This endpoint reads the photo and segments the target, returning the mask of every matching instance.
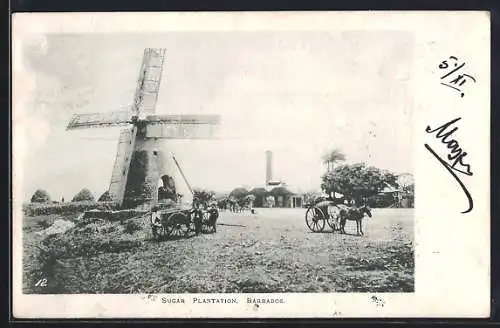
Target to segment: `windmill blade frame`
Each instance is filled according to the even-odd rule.
[[[220,115],[156,115],[154,116],[148,116],[147,121],[148,123],[145,136],[149,138],[166,139],[209,139],[214,137],[217,128],[220,122]]]
[[[205,124],[218,125],[221,119],[220,115],[213,115],[191,114],[192,115],[186,114],[179,115],[155,115],[147,116],[146,119],[148,122],[160,124]]]
[[[166,48],[144,48],[143,58],[139,73],[136,90],[134,98],[132,111],[139,117],[144,117],[155,113],[162,76],[164,62],[166,54]]]
[[[133,122],[133,114],[129,111],[116,111],[118,112],[100,113],[96,113],[74,114],[67,125],[66,130],[70,130],[82,128],[103,127],[118,126],[122,126],[127,125]]]

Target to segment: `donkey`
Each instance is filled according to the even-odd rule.
[[[370,218],[372,217],[371,210],[368,205],[364,205],[360,207],[351,207],[344,205],[338,205],[340,208],[340,214],[339,212],[340,220],[340,232],[345,234],[345,229],[344,231],[345,225],[347,220],[356,221],[357,235],[364,235],[362,228],[362,219],[366,213]]]

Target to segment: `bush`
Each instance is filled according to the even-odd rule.
[[[94,201],[94,197],[90,190],[84,188],[73,197],[72,202],[76,202],[87,201],[93,202]]]
[[[31,198],[31,203],[46,203],[51,201],[50,194],[49,196],[48,192],[42,189],[37,189]]]
[[[54,204],[50,203],[40,204],[33,203],[23,204],[23,213],[27,216],[52,215],[50,214],[64,215],[68,215],[75,214],[95,209],[100,210],[117,210],[117,205],[113,202],[71,202],[69,203],[60,203]]]

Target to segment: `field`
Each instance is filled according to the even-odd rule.
[[[363,224],[365,235],[361,237],[355,235],[355,222],[347,221],[346,235],[331,232],[315,233],[309,231],[304,220],[305,209],[257,209],[257,214],[222,212],[218,221],[217,232],[175,240],[153,241],[147,218],[112,222],[97,220],[78,222],[77,215],[25,217],[23,229],[24,274],[23,293],[133,293],[300,292],[414,292],[413,223],[413,209],[373,209],[373,218],[365,218]],[[76,225],[64,233],[48,236],[38,233],[56,220],[72,220]],[[41,279],[47,279],[47,286],[34,286]]]

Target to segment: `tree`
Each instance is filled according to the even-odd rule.
[[[200,189],[197,189],[193,190],[194,195],[193,196],[193,201],[196,201],[206,206],[210,201],[215,199],[215,192],[213,191]]]
[[[109,191],[105,191],[98,199],[98,202],[107,202],[112,201],[112,199],[110,195]]]
[[[48,192],[42,189],[37,189],[33,195],[32,194],[31,201],[33,203],[43,203],[50,202],[51,200],[51,198]]]
[[[344,161],[345,161],[345,156],[341,151],[340,149],[336,148],[326,153],[323,157],[323,164],[327,164],[327,173],[332,171],[334,170],[334,166],[337,162]],[[335,198],[335,194],[336,190],[332,184],[331,193],[333,194],[333,198]]]
[[[311,191],[304,193],[304,203],[307,204],[315,204],[319,201],[324,199],[321,192]]]
[[[326,153],[323,157],[323,162],[327,167],[327,172],[331,171],[334,169],[334,165],[338,162],[345,161],[345,156],[341,151],[340,149],[336,148]]]
[[[354,199],[358,204],[363,197],[369,197],[380,193],[386,186],[397,187],[397,176],[391,172],[382,170],[372,166],[368,167],[363,163],[359,163],[351,165],[345,164],[337,167],[333,170],[323,175],[321,188],[329,193],[335,190],[349,199]]]
[[[94,196],[90,190],[85,188],[80,191],[73,197],[72,202],[87,201],[94,201]]]
[[[400,190],[406,193],[414,194],[414,178],[412,174],[408,173],[403,173],[398,176],[398,178],[397,182]]]

